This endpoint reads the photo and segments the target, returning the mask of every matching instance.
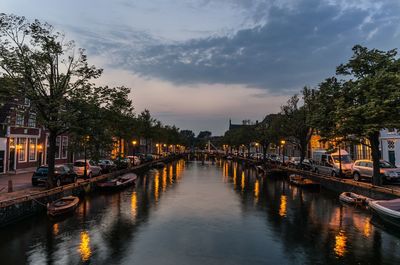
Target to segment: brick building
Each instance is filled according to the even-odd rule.
[[[37,123],[36,113],[32,107],[29,100],[13,99],[0,105],[0,173],[35,167],[39,165],[46,164],[47,159],[48,141],[48,134],[45,129]],[[69,140],[68,135],[62,135],[57,138],[58,148],[56,154],[56,164],[66,163],[68,160],[68,144]]]

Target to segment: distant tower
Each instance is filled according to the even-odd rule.
[[[231,129],[231,125],[232,125],[231,121],[231,117],[229,120],[229,131]]]

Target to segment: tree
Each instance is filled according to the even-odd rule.
[[[308,144],[310,140],[313,133],[314,128],[312,126],[312,116],[315,110],[315,90],[304,87],[302,91],[303,99],[304,102],[302,106],[299,106],[299,98],[297,94],[293,96],[288,100],[287,104],[282,106],[283,124],[284,130],[287,138],[293,137],[294,139],[293,143],[299,147],[301,156],[300,160],[303,161],[306,155]]]
[[[282,132],[282,114],[268,114],[262,122],[257,125],[255,129],[256,135],[256,139],[261,145],[263,149],[263,161],[266,162],[267,151],[271,143],[272,144],[279,144],[280,139]]]
[[[192,148],[194,146],[195,142],[195,135],[193,131],[189,130],[181,130],[180,133],[181,144],[185,145],[184,146]]]
[[[105,121],[109,127],[113,136],[118,140],[119,152],[118,156],[121,157],[122,145],[122,140],[124,139],[130,141],[132,137],[132,132],[134,128],[135,122],[134,108],[131,99],[129,99],[130,88],[122,86],[123,87],[116,87],[108,90],[108,94],[103,96],[106,102],[104,107],[106,115]]]
[[[65,42],[62,34],[55,31],[51,25],[39,21],[29,22],[23,17],[12,15],[0,14],[0,67],[3,77],[13,80],[14,84],[11,94],[18,96],[22,95],[30,99],[37,112],[38,121],[49,131],[48,163],[49,167],[49,185],[53,186],[52,179],[54,172],[56,141],[57,136],[69,130],[71,122],[77,119],[76,112],[67,111],[69,102],[75,98],[88,98],[101,96],[101,89],[94,87],[90,81],[101,76],[102,70],[88,64],[84,50],[75,48],[74,42]]]
[[[145,150],[146,155],[148,152],[148,141],[154,137],[156,133],[155,129],[153,128],[157,125],[157,120],[152,117],[149,110],[145,108],[145,110],[141,112],[137,119],[137,129],[139,136],[143,137],[145,140],[145,146],[146,144]]]
[[[357,45],[353,47],[353,55],[348,62],[337,67],[337,74],[345,77],[348,79],[343,81],[340,87],[340,96],[335,100],[336,110],[336,128],[340,135],[354,135],[360,138],[364,138],[368,139],[370,144],[373,162],[373,182],[376,186],[381,184],[381,178],[379,164],[380,157],[379,144],[380,131],[384,128],[400,128],[400,60],[396,58],[397,54],[397,50],[382,51],[375,49],[370,49]]]

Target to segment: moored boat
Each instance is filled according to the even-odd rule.
[[[137,178],[136,174],[130,173],[131,174],[126,174],[122,176],[103,182],[101,182],[97,183],[97,187],[103,190],[115,190],[134,184]]]
[[[68,196],[59,199],[47,205],[47,211],[48,215],[53,216],[60,216],[69,213],[73,212],[77,206],[79,202],[79,198],[74,196]]]
[[[369,200],[371,200],[371,199],[365,196],[360,195],[352,192],[344,192],[339,195],[339,200],[346,203],[350,204],[359,205],[367,205]]]
[[[369,206],[375,214],[385,221],[400,228],[400,199],[395,199],[391,200],[370,200],[368,203]]]
[[[289,182],[293,184],[294,185],[306,188],[319,188],[320,186],[320,184],[312,180],[296,174],[293,174],[289,176]]]

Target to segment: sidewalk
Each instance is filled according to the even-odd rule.
[[[31,179],[33,171],[34,172],[36,168],[27,168],[22,170],[18,170],[14,173],[15,172],[9,172],[5,174],[0,175],[0,194],[7,193],[8,191],[8,181],[12,179],[13,187],[13,191],[17,191],[32,188]]]

